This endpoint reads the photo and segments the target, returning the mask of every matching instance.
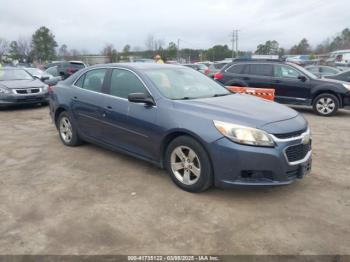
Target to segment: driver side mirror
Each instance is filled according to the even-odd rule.
[[[301,75],[297,77],[299,78],[298,79],[302,81],[303,82],[305,82],[307,79],[305,76]]]
[[[43,76],[39,79],[44,82],[45,81],[49,80],[50,78],[47,76]]]
[[[149,94],[141,93],[132,93],[128,95],[128,100],[129,102],[138,103],[143,103],[147,105],[151,106],[155,105],[155,102],[153,98]]]

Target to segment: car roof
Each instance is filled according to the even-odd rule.
[[[147,63],[111,63],[107,64],[101,64],[88,67],[88,68],[92,69],[93,68],[99,68],[103,67],[105,68],[122,67],[128,69],[144,70],[147,69],[159,69],[164,68],[162,69],[179,68],[184,68],[184,66],[180,65],[167,64]]]

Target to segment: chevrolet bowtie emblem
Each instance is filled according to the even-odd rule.
[[[305,134],[307,135],[303,136],[302,141],[302,143],[306,145],[310,143],[310,134]]]

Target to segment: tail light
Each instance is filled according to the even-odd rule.
[[[75,69],[73,68],[67,68],[67,73],[69,74],[73,74],[75,71]]]
[[[215,80],[219,80],[223,78],[223,74],[219,73],[215,73],[217,74],[214,74],[214,78]]]

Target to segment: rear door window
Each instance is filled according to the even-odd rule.
[[[280,78],[297,79],[300,75],[300,73],[296,70],[289,66],[283,65],[275,65],[274,68],[274,76]]]
[[[233,65],[227,69],[227,72],[235,74],[241,74],[244,67],[244,65],[242,64],[236,64],[234,65]]]
[[[264,76],[271,77],[273,72],[273,66],[270,64],[250,64],[250,74],[253,75],[260,76]]]
[[[95,69],[90,71],[89,71],[82,76],[75,84],[75,85],[80,87],[84,89],[96,92],[102,92],[102,88],[105,77],[107,70],[108,69]]]

